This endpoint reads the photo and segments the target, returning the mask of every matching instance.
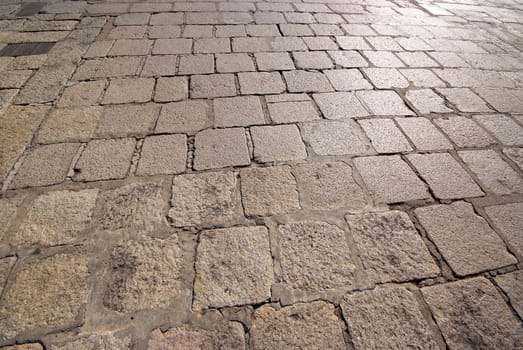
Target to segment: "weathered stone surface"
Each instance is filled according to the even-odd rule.
[[[392,119],[379,118],[374,118],[372,119],[364,119],[358,121],[364,131],[369,138],[374,149],[379,153],[390,153],[407,152],[413,150],[406,138],[401,132]]]
[[[130,78],[128,79],[119,79],[111,80],[103,99],[102,104],[110,104],[133,103],[147,102],[151,100],[152,95],[155,83],[155,79],[141,78]]]
[[[363,117],[368,115],[368,113],[358,100],[354,94],[349,92],[336,92],[332,93],[313,94],[313,97],[326,119],[339,119]]]
[[[368,154],[373,152],[369,142],[357,124],[351,120],[345,121],[321,121],[305,123],[302,126],[303,139],[311,146],[315,154],[322,155],[345,155]]]
[[[351,338],[356,350],[373,349],[404,349],[408,348],[417,349],[445,349],[444,345],[437,335],[435,324],[422,312],[422,305],[414,293],[403,287],[395,288],[380,288],[348,295],[341,304],[342,309],[351,331]]]
[[[268,232],[264,226],[258,227],[238,227],[205,231],[201,234],[197,252],[195,267],[196,273],[194,284],[194,295],[193,308],[200,309],[259,303],[268,300],[271,294],[271,288],[274,278]]]
[[[59,65],[43,66],[30,78],[15,100],[17,104],[26,104],[45,103],[54,101],[60,94],[64,85],[76,69],[75,65],[66,63]]]
[[[115,137],[140,136],[150,132],[153,128],[160,112],[160,106],[153,104],[130,104],[128,105],[116,105],[103,107],[103,114],[98,124],[96,132],[96,136],[101,137]]]
[[[213,101],[214,105],[215,123],[215,127],[224,127],[247,126],[259,124],[265,124],[265,121],[263,112],[259,97],[253,96],[243,96],[241,97],[237,97],[217,99]]]
[[[171,205],[172,207],[169,212],[169,216],[173,224],[178,227],[189,226],[209,226],[215,224],[225,224],[235,221],[241,208],[236,176],[233,172],[207,172],[209,173],[179,175],[174,177],[172,191]]]
[[[10,169],[20,156],[22,155],[25,148],[32,138],[34,133],[49,110],[49,106],[11,106],[4,115],[0,115],[0,181],[4,179]]]
[[[431,154],[413,154],[407,155],[407,159],[411,162],[423,178],[428,184],[432,191],[435,197],[442,199],[453,199],[482,196],[484,193],[457,161],[449,154],[444,153],[435,153]]]
[[[155,93],[153,99],[156,102],[165,102],[178,101],[183,100],[188,98],[188,81],[186,77],[163,77],[158,79],[155,89]]]
[[[106,82],[102,80],[98,81],[81,82],[74,85],[66,88],[63,93],[57,104],[58,107],[77,107],[90,106],[97,105],[104,90]]]
[[[233,166],[246,165],[250,164],[250,157],[246,139],[245,130],[242,128],[229,128],[227,129],[210,129],[199,132],[195,137],[195,154],[193,167],[197,170],[201,170]]]
[[[253,127],[250,129],[254,147],[254,160],[261,162],[283,161],[290,160],[305,159],[307,156],[306,150],[296,125],[280,125],[278,126],[265,126]]]
[[[66,342],[60,345],[54,344],[50,346],[50,350],[90,350],[94,349],[101,350],[130,350],[132,341],[130,336],[125,336],[116,334],[113,332],[101,332],[103,333],[98,333],[86,335],[74,340]]]
[[[0,259],[0,294],[2,293],[11,269],[15,263],[16,261],[16,257],[6,257],[8,258],[4,258]]]
[[[290,101],[286,102],[269,103],[268,106],[269,113],[271,118],[274,123],[288,123],[308,121],[320,119],[319,114],[313,102],[311,101]]]
[[[410,90],[406,93],[406,97],[412,104],[421,114],[440,113],[449,113],[453,111],[444,105],[444,99],[429,89],[423,89],[421,90]]]
[[[15,345],[4,347],[2,347],[2,350],[43,350],[43,348],[41,344],[37,343],[29,343],[27,344]]]
[[[327,70],[323,72],[327,77],[333,86],[337,91],[348,91],[364,89],[371,89],[372,87],[370,84],[357,69],[336,69],[332,70]]]
[[[435,244],[446,261],[458,276],[463,276],[497,268],[516,263],[516,259],[507,251],[504,243],[497,234],[493,231],[485,220],[475,214],[471,205],[464,202],[455,202],[449,205],[435,205],[416,209],[415,213],[430,238]]]
[[[369,110],[374,115],[382,116],[399,115],[413,115],[413,111],[409,110],[399,95],[393,91],[383,91],[363,90],[356,92],[356,95]]]
[[[506,116],[500,115],[483,115],[481,116],[474,116],[473,119],[480,124],[494,135],[502,144],[507,145],[523,145],[523,128],[520,126],[510,118]]]
[[[350,288],[354,280],[354,272],[356,268],[352,260],[350,253],[352,249],[349,245],[346,232],[337,226],[325,222],[303,221],[305,222],[292,223],[278,226],[275,233],[271,238],[271,242],[277,247],[281,266],[281,284],[291,291],[318,292],[336,288]]]
[[[442,118],[434,119],[435,124],[439,126],[448,137],[459,147],[485,147],[495,143],[495,140],[483,129],[471,119],[461,116],[453,116],[448,118]]]
[[[136,75],[141,65],[141,57],[136,57],[130,56],[128,57],[116,57],[106,58],[102,59],[95,73],[95,77],[99,78],[106,77],[119,77]]]
[[[513,203],[511,204],[504,204],[486,207],[485,210],[488,216],[492,221],[499,232],[505,240],[511,249],[516,255],[523,256],[523,240],[521,239],[523,223],[523,203]]]
[[[517,349],[523,346],[523,333],[520,322],[511,312],[493,285],[483,277],[470,279],[422,288],[422,292],[449,347],[455,349]]]
[[[213,74],[211,75],[195,75],[191,77],[190,90],[190,94],[192,98],[207,98],[236,96],[236,88],[234,74]]]
[[[407,214],[400,211],[392,211],[388,212],[381,212],[351,215],[345,216],[359,252],[365,271],[373,283],[399,282],[434,277],[438,275],[439,271],[421,237],[415,229]]]
[[[139,241],[128,241],[114,248],[111,254],[111,259],[110,263],[111,269],[108,285],[104,295],[103,303],[105,307],[123,313],[132,312],[145,309],[160,308],[167,308],[172,305],[175,299],[185,293],[181,280],[184,267],[189,261],[183,261],[187,257],[180,246],[177,237],[165,240],[149,238]]]
[[[178,72],[180,74],[205,74],[214,73],[214,59],[213,55],[185,55],[180,57]],[[210,82],[206,82],[207,85]]]
[[[39,333],[78,325],[82,316],[82,308],[88,301],[88,281],[89,275],[87,258],[79,253],[62,253],[49,257],[24,263],[14,272],[14,277],[5,288],[0,306],[0,339],[5,340],[14,338],[18,334],[29,332],[33,336]]]
[[[280,73],[276,72],[247,72],[243,73],[239,73],[238,78],[240,86],[240,90],[242,94],[259,94],[278,93],[282,93],[285,89],[285,85],[281,77]]]
[[[156,127],[155,131],[160,133],[167,132],[194,134],[199,131],[213,126],[213,121],[210,115],[210,107],[206,101],[197,100],[189,100],[180,102],[170,103],[163,106]]]
[[[470,169],[472,170],[487,189],[497,194],[523,193],[523,179],[493,150],[473,150],[471,151],[462,151],[458,152],[459,155]]]
[[[320,72],[300,70],[293,70],[291,71],[287,71],[283,73],[287,86],[289,92],[325,92],[334,91],[327,77]]]
[[[279,215],[295,211],[300,209],[298,198],[298,193],[296,187],[296,181],[288,166],[279,166],[275,167],[260,168],[262,167],[243,169],[240,173],[242,202],[246,216],[264,216]]]
[[[414,118],[396,118],[396,121],[411,140],[417,149],[424,151],[435,150],[442,150],[453,149],[452,145],[438,129],[426,118],[418,117]]]
[[[297,304],[282,308],[276,308],[269,305],[262,306],[255,311],[254,316],[254,321],[251,330],[251,337],[250,344],[253,349],[281,349],[285,348],[314,349],[346,349],[343,336],[343,330],[341,322],[338,318],[333,306],[321,301],[304,304]]]
[[[92,106],[91,107],[67,108],[53,109],[38,133],[38,141],[42,143],[70,142],[89,141],[94,135],[99,120],[102,114],[102,107]]]
[[[394,203],[418,199],[425,199],[431,197],[423,183],[403,160],[398,156],[381,156],[379,157],[369,157],[357,158],[353,161],[357,169],[362,176],[365,183],[377,202]]]
[[[75,192],[73,191],[56,191],[41,195],[35,199],[23,223],[18,230],[16,235],[8,237],[9,243],[15,246],[27,246],[36,244],[44,246],[50,246],[71,243],[77,240],[79,236],[90,224],[98,193],[98,189],[88,189]]]
[[[132,138],[126,138],[122,139],[94,140],[88,143],[80,158],[75,166],[75,180],[80,181],[91,181],[113,179],[123,178],[127,176],[131,163],[131,159],[134,152],[136,141]]]
[[[171,76],[176,74],[177,68],[176,62],[178,57],[175,55],[161,55],[159,56],[147,56],[145,63],[141,72],[141,76],[153,77],[156,76]],[[159,78],[162,79],[170,79],[168,78]]]
[[[441,94],[461,112],[491,112],[491,110],[482,99],[469,89],[465,88],[438,88],[437,91]]]
[[[185,171],[187,155],[187,139],[185,135],[159,135],[147,137],[142,144],[141,155],[136,172],[139,175],[176,174]]]
[[[503,153],[514,162],[515,162],[520,169],[523,170],[523,148],[505,148],[504,150],[503,148]]]
[[[310,163],[297,165],[294,171],[297,179],[300,196],[300,203],[305,208],[319,210],[340,209],[338,208],[351,209],[364,208],[368,201],[362,188],[354,181],[352,168],[344,162],[328,162],[326,163]]]
[[[81,144],[73,143],[62,143],[43,146],[36,148],[30,152],[23,162],[10,185],[10,188],[18,188],[38,186],[44,186],[51,185],[63,182],[66,177],[72,161]]]
[[[203,349],[208,348],[226,350],[245,350],[245,337],[243,328],[241,324],[237,322],[231,322],[225,326],[216,328],[211,330],[203,329],[195,329],[182,327],[172,328],[163,333],[160,329],[153,330],[148,342],[147,350],[159,350],[171,348],[184,349]]]
[[[506,293],[509,298],[511,304],[520,317],[523,317],[523,292],[520,287],[523,283],[523,271],[520,270],[501,275],[498,275],[495,279],[496,284]]]

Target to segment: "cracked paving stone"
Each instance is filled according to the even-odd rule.
[[[92,213],[95,206],[98,193],[98,189],[88,189],[79,191],[54,191],[37,197],[32,204],[22,225],[17,231],[16,235],[7,238],[10,244],[19,247],[34,245],[47,246],[60,245],[76,241],[89,225],[92,219]]]
[[[72,161],[80,146],[78,143],[62,143],[56,144],[41,146],[32,150],[24,160],[17,172],[9,187],[13,189],[38,186],[46,186],[60,183],[65,180]]]
[[[274,278],[268,231],[264,226],[238,227],[204,231],[201,235],[196,254],[193,309],[197,310],[230,306],[260,303],[268,300],[271,295],[271,288]]]
[[[401,115],[415,115],[405,104],[399,95],[394,91],[382,91],[362,90],[356,92],[356,96],[366,105],[372,114],[380,116]]]
[[[498,268],[516,263],[518,261],[506,249],[505,243],[501,239],[490,227],[486,220],[476,214],[471,204],[464,202],[455,202],[449,205],[436,205],[415,209],[415,213],[430,238],[435,244],[445,260],[458,276],[464,276]]]
[[[481,98],[469,89],[465,88],[437,88],[436,90],[441,94],[461,112],[492,112],[492,111]]]
[[[175,227],[223,225],[233,222],[240,216],[241,206],[236,174],[232,172],[208,172],[206,173],[179,175],[175,176],[173,180],[171,203],[171,208],[169,211],[169,217]]]
[[[185,135],[159,135],[146,137],[142,145],[141,155],[136,172],[139,175],[177,174],[185,171],[187,154],[187,139]]]
[[[197,170],[202,170],[220,168],[231,166],[250,165],[250,157],[244,128],[228,128],[226,129],[211,129],[202,131],[195,135],[195,141],[194,162],[193,167]]]
[[[241,170],[240,174],[241,182],[241,193],[245,214],[249,216],[263,216],[280,215],[296,211],[300,209],[298,198],[298,193],[296,187],[296,181],[288,166],[276,166],[278,167],[256,168],[249,168]]]
[[[264,305],[255,310],[250,342],[251,347],[256,350],[263,349],[281,349],[285,348],[308,349],[346,349],[343,334],[342,322],[338,317],[334,306],[322,301],[317,301],[305,304],[301,303],[281,308],[276,306]]]
[[[137,228],[142,228],[149,232],[165,223],[164,215],[167,210],[167,200],[162,199],[162,186],[157,183],[134,183],[117,188],[105,191],[100,194],[101,212],[99,219],[99,225],[102,229],[111,230]]]
[[[340,288],[351,288],[354,283],[356,267],[351,257],[352,248],[349,244],[346,232],[337,226],[325,222],[303,221],[304,222],[292,223],[278,226],[271,240],[277,249],[281,268],[281,285],[291,292],[304,292],[311,293],[325,291]]]
[[[521,286],[523,282],[523,271],[519,270],[507,274],[499,275],[495,278],[496,283],[507,295],[509,299],[511,304],[520,317],[523,317],[523,294],[521,288],[518,286]]]
[[[517,255],[523,256],[523,242],[521,239],[521,229],[523,226],[523,203],[513,203],[509,204],[503,204],[486,207],[485,210],[488,216],[494,224],[513,252]]]
[[[6,285],[0,307],[0,337],[2,341],[12,339],[19,334],[28,333],[34,336],[41,333],[80,325],[83,314],[83,309],[88,300],[89,292],[88,281],[89,275],[87,258],[79,253],[61,253],[49,257],[25,262],[14,271],[12,280]]]
[[[119,139],[95,140],[88,143],[77,163],[74,168],[75,172],[74,180],[79,181],[91,181],[115,179],[127,177],[131,164],[131,159],[134,152],[136,142],[134,138],[123,138]]]
[[[449,347],[456,349],[517,349],[523,347],[523,332],[520,322],[508,307],[494,286],[483,276],[470,279],[421,288],[422,293]]]
[[[346,219],[349,225],[365,270],[374,283],[399,282],[434,277],[438,275],[439,271],[421,237],[415,229],[407,214],[399,211],[383,212],[347,215]]]
[[[245,350],[245,334],[242,324],[238,322],[231,322],[220,327],[214,327],[211,329],[197,329],[182,327],[172,328],[164,332],[160,329],[153,330],[148,341],[148,350],[160,350],[172,348],[185,349],[203,349],[207,348],[225,350]]]
[[[354,180],[352,167],[343,162],[335,161],[337,162],[317,163],[310,163],[297,165],[294,170],[297,179],[301,203],[304,208],[319,210],[340,209],[338,208],[351,209],[357,209],[365,207],[368,203],[365,193],[361,186]]]
[[[429,89],[425,89],[423,90],[410,90],[406,92],[406,97],[412,104],[421,114],[440,113],[450,113],[454,111],[446,107],[444,103],[444,99]]]
[[[431,198],[425,185],[416,175],[408,165],[397,155],[391,156],[363,157],[354,159],[354,163],[358,171],[361,175],[365,183],[377,202],[388,203],[396,203],[419,199],[424,199]]]
[[[102,108],[98,106],[89,106],[91,107],[69,108],[65,108],[53,109],[49,114],[38,134],[38,141],[45,144],[61,142],[68,142],[89,141],[94,135],[99,121],[102,115]]]
[[[341,302],[341,308],[350,328],[352,341],[356,350],[377,349],[421,349],[442,350],[446,348],[438,333],[436,326],[425,311],[419,296],[414,292],[402,287],[393,287],[389,288],[378,288],[349,295]]]
[[[294,160],[305,159],[307,155],[306,149],[296,125],[279,125],[277,126],[257,126],[250,129],[252,139],[254,146],[254,159],[259,162],[268,162]]]
[[[181,246],[181,238],[173,237],[165,240],[152,238],[147,238],[140,241],[128,241],[116,247],[112,251],[110,261],[111,270],[108,285],[104,294],[103,303],[105,307],[123,313],[135,312],[139,310],[160,308],[164,309],[172,306],[175,300],[189,294],[182,280],[188,264],[193,265],[190,261],[190,249],[184,250]]]

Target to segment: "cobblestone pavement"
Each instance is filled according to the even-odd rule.
[[[385,0],[165,1],[0,1],[0,349],[69,349],[523,349],[523,2],[516,0],[447,0],[427,1]]]

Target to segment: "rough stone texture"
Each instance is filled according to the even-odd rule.
[[[123,105],[105,106],[103,109],[103,114],[98,124],[96,132],[96,136],[101,137],[113,137],[140,136],[146,134],[152,130],[160,112],[160,106],[152,104],[132,104],[128,105]]]
[[[42,143],[72,142],[85,141],[89,141],[94,135],[98,123],[102,114],[102,108],[97,106],[90,107],[53,109],[38,133],[38,141]]]
[[[518,167],[522,170],[523,170],[523,148],[505,148],[504,150],[503,148],[503,153],[511,160],[515,163],[516,163]]]
[[[523,179],[493,150],[475,150],[473,151],[462,151],[458,152],[459,155],[463,160],[472,172],[474,172],[486,189],[500,195],[514,193],[523,193]]]
[[[230,74],[214,74],[212,75],[195,75],[191,77],[191,81],[190,94],[192,98],[210,98],[219,97],[236,96],[236,88],[234,75]]]
[[[481,116],[474,116],[473,119],[481,125],[496,137],[502,144],[507,145],[512,145],[516,146],[519,145],[523,145],[523,128],[511,119],[508,117],[501,115],[483,115]]]
[[[452,145],[438,129],[426,118],[396,118],[396,121],[413,143],[417,149],[422,151],[435,150],[442,150],[453,149]]]
[[[31,343],[27,344],[17,345],[2,347],[2,350],[43,350],[43,348],[41,344],[37,343]]]
[[[356,95],[369,110],[372,114],[380,116],[395,115],[413,115],[412,111],[408,109],[397,93],[393,91],[375,91],[365,90],[363,91],[357,91]]]
[[[175,75],[177,70],[176,63],[177,55],[162,55],[160,56],[148,56],[141,73],[142,76],[166,76]]]
[[[429,89],[424,89],[422,90],[411,90],[406,93],[406,97],[412,104],[421,114],[440,113],[449,113],[453,111],[444,105],[444,99]]]
[[[411,154],[406,157],[414,166],[420,174],[423,179],[427,182],[435,197],[442,199],[453,199],[482,196],[484,193],[468,174],[450,154],[444,153],[436,153],[432,154]]]
[[[185,135],[159,135],[147,137],[142,144],[141,155],[136,172],[139,175],[175,174],[180,173],[185,171],[187,154],[187,139]]]
[[[123,139],[95,140],[88,143],[88,144],[74,168],[75,170],[75,180],[80,181],[90,181],[114,179],[123,178],[127,176],[131,163],[131,159],[135,148],[136,140],[131,138]]]
[[[189,91],[188,88],[188,82],[187,78],[181,77],[165,77],[163,78],[159,78],[156,85],[155,92],[153,99],[156,102],[165,102],[178,101],[183,100],[188,98]]]
[[[237,97],[218,99],[214,100],[215,127],[221,127],[248,126],[259,124],[265,124],[264,116],[261,104],[259,98],[254,96]]]
[[[313,97],[326,119],[339,119],[363,117],[368,115],[368,113],[358,100],[353,93],[347,92],[336,92],[332,93],[314,94]]]
[[[110,262],[111,270],[108,285],[104,295],[103,303],[106,308],[125,313],[146,309],[159,308],[168,308],[173,302],[178,297],[184,292],[180,279],[183,271],[184,261],[183,251],[178,245],[177,239],[173,238],[166,240],[150,238],[139,241],[128,241],[116,247],[112,250]]]
[[[174,226],[178,227],[189,226],[208,226],[216,224],[224,224],[229,223],[237,218],[237,212],[241,209],[239,201],[239,196],[236,175],[232,172],[207,172],[209,173],[180,175],[174,177],[172,191],[171,205],[172,207],[169,212],[169,216]]]
[[[288,53],[279,53],[277,52],[273,53],[267,52],[269,53],[255,53],[255,57],[258,67],[260,71],[286,70],[290,70],[295,69],[293,61]]]
[[[57,104],[58,107],[75,107],[90,106],[97,105],[106,85],[105,81],[94,81],[92,82],[81,82],[65,89],[62,95]]]
[[[422,289],[423,296],[428,304],[440,329],[449,347],[455,349],[516,349],[523,346],[523,333],[520,322],[511,312],[493,285],[483,277],[476,278],[428,287]]]
[[[408,152],[413,150],[406,138],[401,132],[392,119],[374,118],[372,119],[368,119],[360,120],[359,123],[366,134],[368,136],[373,147],[378,153],[387,153]]]
[[[195,138],[195,154],[193,167],[197,170],[201,170],[233,166],[246,165],[250,164],[250,158],[244,128],[229,128],[227,129],[219,129],[205,130],[198,133]]]
[[[300,70],[293,70],[291,71],[287,71],[283,73],[285,79],[287,83],[287,87],[289,92],[328,92],[333,90],[332,86],[326,76],[319,72]]]
[[[509,298],[511,304],[520,317],[523,317],[523,293],[520,287],[523,282],[523,271],[519,270],[506,274],[497,276],[495,279],[496,284],[506,293]]]
[[[134,79],[116,79],[111,81],[103,99],[103,104],[137,103],[150,101],[153,91],[155,83],[155,79],[141,78],[136,78]]]
[[[285,85],[281,77],[280,73],[274,72],[247,72],[243,73],[239,73],[238,76],[241,94],[259,94],[278,93],[282,93],[285,89]]]
[[[319,119],[319,114],[313,102],[311,101],[291,101],[287,102],[272,103],[268,104],[268,108],[270,116],[273,122],[278,123],[288,123],[308,121]]]
[[[446,348],[443,343],[437,341],[438,338],[435,327],[429,317],[423,313],[421,303],[415,293],[402,287],[382,288],[357,293],[347,296],[341,304],[342,310],[350,328],[352,341],[356,350],[373,349],[437,349],[442,350]]]
[[[463,88],[438,88],[437,91],[441,94],[461,112],[490,112],[491,110],[481,98],[475,94],[469,89]]]
[[[161,133],[167,132],[174,133],[181,133],[194,134],[199,131],[208,128],[212,126],[213,122],[210,116],[209,105],[204,101],[193,101],[189,100],[187,101],[177,102],[164,105],[162,108],[156,127],[155,131]]]
[[[246,216],[264,216],[279,215],[295,211],[300,209],[296,185],[296,181],[288,166],[276,166],[278,167],[256,168],[250,168],[240,171],[242,202]]]
[[[0,294],[2,293],[11,269],[15,263],[17,259],[16,257],[6,257],[8,258],[4,258],[0,259]]]
[[[232,350],[245,350],[245,337],[243,328],[241,324],[237,322],[231,322],[225,326],[219,327],[211,330],[203,329],[194,329],[182,327],[172,328],[163,333],[160,329],[154,329],[150,336],[147,349],[152,350],[159,350],[172,348],[176,348],[182,350],[211,348],[211,349]]]
[[[98,193],[98,189],[88,189],[76,192],[70,191],[54,191],[37,197],[30,207],[29,211],[22,224],[15,235],[7,237],[9,243],[17,247],[33,245],[46,246],[58,245],[75,242],[90,223],[92,218],[92,212],[95,206]]]
[[[305,304],[297,304],[282,308],[276,308],[269,305],[262,306],[255,311],[254,316],[254,321],[251,330],[251,337],[250,344],[253,349],[276,349],[291,348],[312,350],[313,349],[346,349],[343,336],[343,330],[341,322],[337,315],[333,306],[321,301]]]
[[[366,157],[354,159],[354,163],[358,171],[362,176],[365,183],[377,202],[391,203],[395,203],[418,199],[422,199],[429,198],[429,194],[424,184],[409,167],[399,156],[381,156],[379,157]]]
[[[281,283],[288,289],[292,291],[318,292],[336,288],[346,288],[351,286],[354,281],[355,266],[350,255],[351,249],[348,241],[346,232],[337,226],[324,222],[305,221],[301,222],[279,225],[271,238],[271,242],[278,250],[281,267]]]
[[[178,72],[180,74],[205,74],[214,72],[214,57],[211,55],[185,55],[180,57]]]
[[[88,302],[88,281],[89,275],[87,258],[77,253],[62,253],[49,257],[24,263],[14,272],[14,277],[4,289],[3,297],[0,303],[0,339],[4,341],[13,338],[18,334],[25,332],[35,335],[47,331],[78,325],[82,313],[81,309]]]
[[[202,309],[258,303],[268,300],[271,294],[271,287],[274,277],[268,232],[264,226],[258,227],[238,227],[205,231],[201,234],[196,256],[193,309]]]
[[[407,214],[400,211],[369,213],[345,216],[359,252],[359,255],[365,270],[373,283],[400,282],[438,276],[439,271],[421,237],[417,232]]]
[[[327,77],[331,83],[334,88],[338,91],[348,91],[364,89],[371,89],[372,87],[370,84],[357,69],[337,69],[333,70],[327,70],[323,72]]]
[[[50,346],[50,350],[89,350],[93,349],[102,350],[127,350],[131,348],[131,343],[132,341],[130,336],[121,336],[112,332],[99,333],[86,335],[74,340],[58,345],[55,344]]]
[[[278,126],[268,126],[252,127],[250,131],[254,146],[254,159],[259,162],[267,162],[293,160],[304,159],[308,156],[304,145],[296,125],[280,125]]]
[[[34,133],[49,110],[49,106],[10,106],[4,114],[0,113],[0,181],[2,181],[12,166],[21,155],[32,138]]]
[[[513,203],[511,204],[504,204],[486,207],[485,210],[488,216],[492,221],[498,231],[506,241],[511,250],[517,255],[523,258],[523,240],[521,239],[522,233],[521,229],[523,226],[523,203]]]
[[[459,147],[485,147],[495,143],[494,139],[483,129],[471,119],[460,116],[453,116],[448,118],[442,118],[434,119],[435,124],[440,127],[447,136]]]
[[[429,236],[452,269],[459,276],[463,276],[497,268],[516,263],[516,259],[507,252],[504,242],[500,238],[490,227],[486,221],[475,214],[471,205],[464,202],[455,202],[449,205],[435,205],[416,209],[415,213]]]
[[[355,122],[349,120],[347,121],[322,121],[305,123],[302,127],[304,140],[311,146],[315,154],[322,155],[351,155],[372,153],[372,149],[368,140]]]
[[[295,167],[294,172],[297,178],[300,195],[300,201],[303,207],[317,210],[342,209],[358,209],[364,207],[368,202],[364,192],[360,185],[354,180],[352,167],[343,162],[336,161],[336,162],[301,164]]]
[[[10,185],[12,189],[27,187],[52,185],[63,182],[66,177],[72,161],[81,144],[73,143],[64,143],[62,144],[55,144],[43,146],[33,149],[24,160]]]

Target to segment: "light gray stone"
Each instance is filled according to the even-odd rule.
[[[246,126],[261,124],[265,124],[265,121],[263,112],[259,97],[253,96],[243,96],[238,97],[215,99],[213,102],[214,106],[215,122],[215,127],[223,127]]]
[[[494,144],[495,140],[483,129],[471,119],[461,116],[451,116],[453,117],[433,119],[436,125],[440,127],[447,136],[459,147],[485,147]]]
[[[213,121],[210,115],[210,109],[209,105],[206,101],[196,100],[187,100],[163,105],[155,130],[158,133],[163,133],[167,132],[172,133],[181,133],[194,134],[201,130],[212,127]]]
[[[162,77],[157,80],[155,89],[155,93],[153,99],[156,102],[166,102],[179,101],[187,99],[189,94],[188,85],[188,79],[184,77]]]
[[[369,115],[368,113],[353,93],[347,92],[335,92],[329,93],[314,94],[313,97],[315,101],[318,105],[325,118],[330,119],[341,119],[363,117]]]
[[[107,138],[135,136],[142,136],[149,133],[153,128],[160,113],[160,106],[153,104],[127,104],[123,105],[113,105],[103,107],[103,114],[98,124],[95,136]]]
[[[177,174],[185,171],[187,155],[187,139],[185,135],[159,135],[145,138],[142,147],[140,160],[136,171],[137,175]]]
[[[455,202],[449,205],[435,205],[416,209],[415,213],[426,231],[429,237],[435,244],[447,263],[458,276],[464,276],[513,264],[517,261],[507,250],[504,243],[497,234],[493,231],[485,220],[475,214],[471,205],[464,202]]]
[[[438,88],[437,91],[441,94],[461,112],[490,112],[492,111],[486,104],[483,100],[468,88]]]
[[[132,78],[128,79],[116,79],[111,81],[105,93],[102,104],[110,104],[133,103],[147,102],[151,100],[155,83],[155,79],[143,78]]]
[[[481,125],[497,138],[502,144],[512,146],[523,145],[523,128],[520,126],[510,118],[506,116],[500,115],[482,115],[480,116],[474,116],[473,119]]]
[[[274,123],[290,123],[308,121],[320,119],[319,114],[313,102],[311,101],[291,101],[287,102],[268,103],[268,107],[269,113],[271,118]]]
[[[323,72],[327,77],[336,91],[350,91],[364,89],[371,89],[372,87],[370,84],[357,69],[336,69],[332,70],[327,70]]]
[[[400,115],[413,115],[413,111],[409,110],[399,95],[393,91],[381,91],[363,90],[356,92],[356,95],[373,115],[381,116]]]
[[[236,88],[234,74],[213,74],[211,75],[195,75],[191,77],[191,82],[190,93],[192,98],[207,98],[236,96]]]
[[[242,128],[228,128],[226,129],[210,129],[199,132],[195,137],[195,151],[193,168],[197,170],[201,170],[234,166],[246,165],[250,164],[250,157],[246,139],[245,130]]]
[[[359,120],[358,122],[368,137],[374,149],[379,153],[395,153],[412,151],[412,148],[406,138],[401,132],[392,119],[376,118],[368,119]]]
[[[523,333],[520,322],[512,313],[494,286],[484,277],[475,278],[422,288],[422,292],[449,347],[455,349],[516,349],[523,346]]]
[[[268,232],[264,226],[255,227],[238,227],[205,231],[201,234],[198,246],[195,266],[196,274],[194,285],[194,296],[193,307],[197,310],[213,307],[233,306],[258,303],[268,300],[271,294],[271,288],[274,278]]]
[[[281,77],[280,73],[276,72],[247,72],[243,73],[238,73],[238,78],[240,86],[240,90],[242,94],[268,94],[272,93],[276,94],[285,91],[285,85]]]
[[[289,92],[325,92],[334,91],[328,79],[323,73],[314,71],[296,70],[289,71],[283,72],[284,78],[287,83],[287,87]]]
[[[445,349],[444,344],[436,334],[436,328],[430,318],[426,316],[422,310],[422,305],[414,293],[403,287],[377,288],[373,290],[360,292],[347,296],[341,304],[342,309],[351,331],[351,338],[356,350],[373,349],[424,349],[441,350]]]
[[[254,159],[259,162],[267,162],[282,161],[304,159],[308,156],[298,129],[295,125],[280,125],[278,126],[264,126],[252,127],[250,131],[254,146]]]
[[[413,143],[416,148],[422,151],[435,150],[442,150],[453,149],[452,145],[438,129],[431,123],[429,119],[421,117],[417,117],[413,118],[396,118],[396,121]]]
[[[412,104],[421,114],[440,113],[447,113],[454,112],[444,105],[444,99],[429,89],[423,89],[421,90],[410,90],[406,92],[406,97]]]

